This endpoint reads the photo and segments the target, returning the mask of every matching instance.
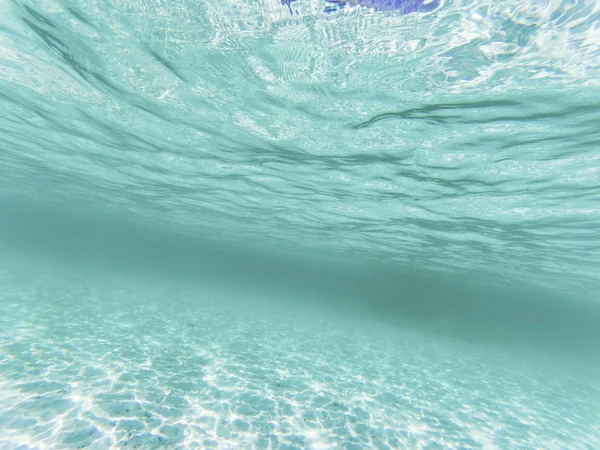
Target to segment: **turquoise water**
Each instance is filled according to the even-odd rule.
[[[17,448],[509,448],[600,448],[600,130],[600,4],[594,1],[444,1],[432,12],[405,14],[351,6],[328,13],[322,0],[297,0],[291,10],[278,0],[219,1],[189,0],[5,0],[0,5],[0,449]]]

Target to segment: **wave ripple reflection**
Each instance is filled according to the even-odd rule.
[[[517,2],[513,1],[445,2],[434,11],[417,15],[350,7],[327,15],[318,1],[297,2],[294,16],[279,1],[237,2],[49,0],[42,2],[18,1],[5,5],[0,24],[0,164],[3,170],[0,191],[6,195],[35,198],[47,202],[83,204],[96,210],[129,215],[177,230],[232,240],[265,239],[264,247],[288,244],[329,253],[464,273],[482,270],[499,278],[524,280],[586,295],[599,292],[600,274],[600,178],[598,86],[600,78],[600,42],[597,35],[598,11],[593,2]]]

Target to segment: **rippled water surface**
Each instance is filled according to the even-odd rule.
[[[594,0],[444,1],[392,9],[355,6],[369,2],[235,0],[4,0],[0,2],[0,392],[0,448],[140,447],[303,448],[598,448],[600,444],[600,324],[600,3]]]

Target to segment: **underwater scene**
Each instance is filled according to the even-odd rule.
[[[219,0],[1,0],[0,5],[0,449],[587,449],[600,449],[600,0]]]

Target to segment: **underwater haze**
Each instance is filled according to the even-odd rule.
[[[0,449],[136,448],[311,449],[470,449],[600,449],[600,3],[596,0],[483,0],[347,0],[0,0]]]

